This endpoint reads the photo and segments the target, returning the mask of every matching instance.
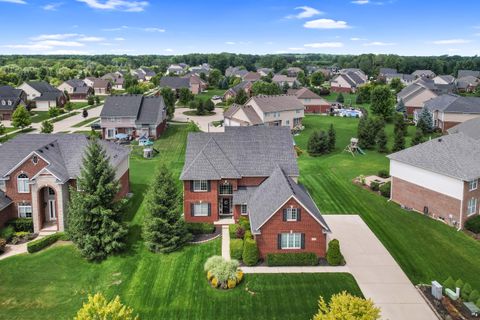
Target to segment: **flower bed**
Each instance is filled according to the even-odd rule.
[[[204,270],[207,274],[207,279],[210,284],[213,288],[226,289],[232,289],[236,287],[243,279],[243,272],[238,268],[239,264],[238,260],[234,260],[226,261],[223,257],[219,256],[211,256],[206,262],[204,266]]]

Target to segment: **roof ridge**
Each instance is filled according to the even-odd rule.
[[[238,175],[239,176],[241,176],[239,172],[237,170],[235,166],[232,162],[230,158],[228,157],[220,146],[216,141],[213,136],[211,136],[208,142],[207,142],[202,150],[203,153],[203,151],[210,142],[211,141],[213,141],[227,161],[229,162],[233,169]],[[215,168],[215,170],[218,174],[218,172]],[[208,156],[207,159],[208,161]],[[213,164],[212,165],[213,167]]]
[[[202,148],[184,171],[185,172],[187,172],[195,162],[201,154],[202,155],[206,158],[206,159],[210,165],[219,176],[221,176],[220,175],[213,164],[211,162],[203,151],[204,151],[209,142],[213,139],[212,135]]]

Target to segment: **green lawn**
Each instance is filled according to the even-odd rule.
[[[86,106],[88,106],[88,102],[72,102],[73,104],[73,109],[76,110],[82,108]]]
[[[195,97],[203,100],[208,100],[212,98],[212,97],[216,95],[222,97],[226,90],[224,89],[208,89],[208,90],[197,95]]]
[[[45,120],[49,119],[49,116],[48,111],[32,111],[32,118],[31,116],[32,123],[37,123],[42,122]]]
[[[186,137],[188,130],[186,125],[175,125],[169,127],[165,135],[154,144],[160,154],[149,160],[141,158],[141,147],[137,147],[132,154],[130,163],[131,185],[134,195],[129,205],[126,218],[129,224],[128,247],[125,253],[111,258],[101,263],[89,263],[83,260],[72,245],[54,247],[35,254],[18,256],[0,261],[0,297],[0,319],[59,319],[71,319],[89,293],[102,292],[111,297],[119,294],[123,302],[133,307],[142,319],[309,319],[316,312],[318,296],[322,295],[328,299],[331,294],[346,290],[357,295],[361,293],[353,277],[348,274],[323,274],[247,275],[239,287],[231,291],[220,291],[209,287],[203,271],[203,264],[209,256],[220,253],[220,240],[200,245],[187,246],[180,252],[168,255],[153,254],[147,251],[142,243],[140,233],[144,214],[142,201],[153,172],[160,163],[167,165],[177,177],[180,173],[184,159]],[[246,288],[256,294],[247,293]]]
[[[306,128],[296,139],[297,144],[305,151],[308,137],[313,130],[327,130],[330,123],[334,123],[337,133],[337,148],[333,154],[316,158],[312,158],[305,153],[299,157],[300,180],[308,189],[323,213],[342,214],[359,214],[391,253],[414,284],[427,283],[436,279],[442,281],[450,276],[468,281],[475,288],[480,289],[480,243],[444,224],[417,213],[404,211],[397,205],[352,183],[352,179],[360,175],[376,174],[379,170],[388,168],[388,160],[384,155],[368,150],[366,155],[353,157],[351,154],[342,152],[351,137],[355,137],[358,119],[321,116],[307,116],[303,122]],[[393,137],[391,124],[387,128],[391,146]],[[408,133],[413,134],[413,126]]]
[[[88,118],[72,126],[73,127],[78,128],[76,127],[81,127],[94,121],[100,118],[98,117],[91,117],[93,118]]]

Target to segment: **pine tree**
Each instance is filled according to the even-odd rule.
[[[336,143],[336,132],[332,123],[330,126],[328,132],[328,151],[330,152],[334,151]]]
[[[433,130],[433,122],[432,115],[428,109],[424,107],[421,111],[418,117],[417,126],[419,128],[425,133],[431,133]]]
[[[377,142],[378,152],[383,153],[388,153],[387,142],[388,142],[387,137],[387,136],[384,129],[383,128],[378,132],[377,137]]]
[[[198,100],[196,106],[196,114],[199,115],[204,115],[205,113],[205,109],[204,102],[202,100]]]
[[[397,133],[397,131],[401,131],[404,136],[406,136],[408,132],[408,128],[407,124],[404,119],[403,115],[399,113],[396,113],[394,116],[394,133]]]
[[[175,97],[174,93],[170,88],[166,87],[165,87],[160,90],[160,94],[163,98],[166,108],[167,116],[169,119],[173,118],[175,109]]]
[[[148,249],[154,252],[167,253],[177,250],[190,240],[190,235],[187,230],[185,223],[181,216],[181,199],[179,190],[172,175],[165,166],[161,166],[156,174],[145,198],[146,206],[146,215],[143,226],[143,236]]]
[[[327,154],[329,151],[329,139],[327,134],[323,131],[322,131],[319,133],[317,154]]]
[[[403,99],[399,99],[401,100],[397,103],[396,107],[396,111],[401,113],[405,113],[406,111],[406,106],[404,104]]]
[[[49,120],[46,120],[42,122],[41,127],[41,133],[52,133],[54,129],[54,127],[53,122]]]
[[[283,93],[287,93],[288,89],[290,89],[290,87],[288,83],[289,82],[284,82],[282,87]]]
[[[417,128],[415,135],[412,139],[411,142],[411,146],[414,146],[424,142],[425,141],[424,136],[424,134],[421,128]]]
[[[314,131],[310,136],[308,140],[307,146],[307,150],[309,154],[309,155],[314,156],[318,155],[319,136],[319,133],[316,131]]]
[[[395,132],[394,144],[392,150],[394,152],[396,152],[405,149],[405,136],[403,132],[404,131],[399,130]]]
[[[12,124],[15,128],[19,128],[23,129],[31,124],[31,120],[30,115],[26,108],[24,106],[20,106],[15,109],[15,110],[12,116]]]
[[[343,103],[344,103],[344,97],[343,93],[340,92],[337,97],[336,100],[336,102]]]
[[[68,206],[68,234],[83,256],[89,260],[100,260],[105,258],[109,255],[120,251],[124,248],[127,229],[122,221],[122,213],[125,202],[114,200],[121,187],[115,177],[115,170],[111,167],[107,153],[95,138],[90,143],[86,150],[81,173],[77,180],[77,188],[70,187],[71,199]]]
[[[364,149],[373,149],[375,145],[379,126],[381,126],[377,120],[367,117],[362,117],[359,122],[357,130],[357,136],[359,140],[359,146]]]

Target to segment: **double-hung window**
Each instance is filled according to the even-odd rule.
[[[209,204],[207,203],[197,203],[193,204],[193,215],[196,216],[208,216],[209,214]]]
[[[22,203],[18,205],[18,216],[21,218],[31,218],[32,216],[32,209],[31,204],[27,203]]]
[[[107,138],[111,139],[115,137],[116,131],[116,129],[114,128],[108,128],[107,131]]]
[[[281,249],[301,249],[302,246],[301,241],[302,236],[301,233],[282,233],[281,236]]]
[[[286,220],[289,221],[297,221],[298,219],[298,209],[296,208],[287,208],[286,211]]]
[[[240,208],[241,210],[241,214],[243,215],[247,215],[248,213],[248,209],[246,204],[242,204]]]
[[[471,215],[476,213],[477,205],[477,199],[475,198],[471,198],[468,202],[468,206],[467,211],[468,215]]]
[[[206,180],[194,180],[193,183],[193,191],[196,192],[207,192],[208,190],[208,181]]]
[[[28,193],[30,192],[28,183],[29,179],[27,175],[23,173],[17,177],[17,189],[18,193]]]
[[[473,180],[469,181],[469,191],[472,191],[477,189],[478,187],[478,179]]]

